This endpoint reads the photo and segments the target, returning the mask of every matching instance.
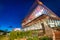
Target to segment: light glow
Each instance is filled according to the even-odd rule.
[[[42,15],[43,9],[34,15],[36,16],[34,17],[37,17],[41,15]]]

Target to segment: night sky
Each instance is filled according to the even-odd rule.
[[[27,14],[28,14],[29,10],[34,2],[36,0],[0,0],[0,29],[3,30],[7,30],[5,29],[11,30],[13,28],[17,28],[15,27],[20,28],[21,28],[21,22]],[[60,0],[41,0],[43,3],[45,5],[59,16],[60,16]],[[8,27],[11,26],[13,27]]]

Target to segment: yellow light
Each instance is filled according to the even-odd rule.
[[[38,3],[42,5],[43,3],[41,1],[37,0]]]
[[[38,3],[42,4],[44,3],[40,2]]]

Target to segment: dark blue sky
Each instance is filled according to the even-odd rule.
[[[21,25],[21,22],[28,13],[29,10],[35,0],[0,0],[0,29],[5,30],[6,29],[10,30],[11,28],[8,27],[11,26],[14,28],[19,27],[20,29]],[[45,5],[58,15],[60,16],[60,0],[41,0]]]

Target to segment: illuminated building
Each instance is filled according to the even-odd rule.
[[[12,30],[17,31],[21,31],[21,29],[19,28],[15,28]]]
[[[38,0],[37,0],[33,7],[35,8],[32,8],[32,10],[28,16],[22,21],[22,27],[24,31],[33,30],[41,30],[45,33],[46,32],[47,36],[49,32],[49,35],[52,31],[51,32],[52,29],[51,28],[60,26],[59,23],[60,25],[60,18],[53,12],[48,8],[41,2]],[[51,33],[50,37],[52,35]],[[49,27],[50,27],[50,28],[49,29]],[[50,29],[51,29],[51,30],[50,31]]]

